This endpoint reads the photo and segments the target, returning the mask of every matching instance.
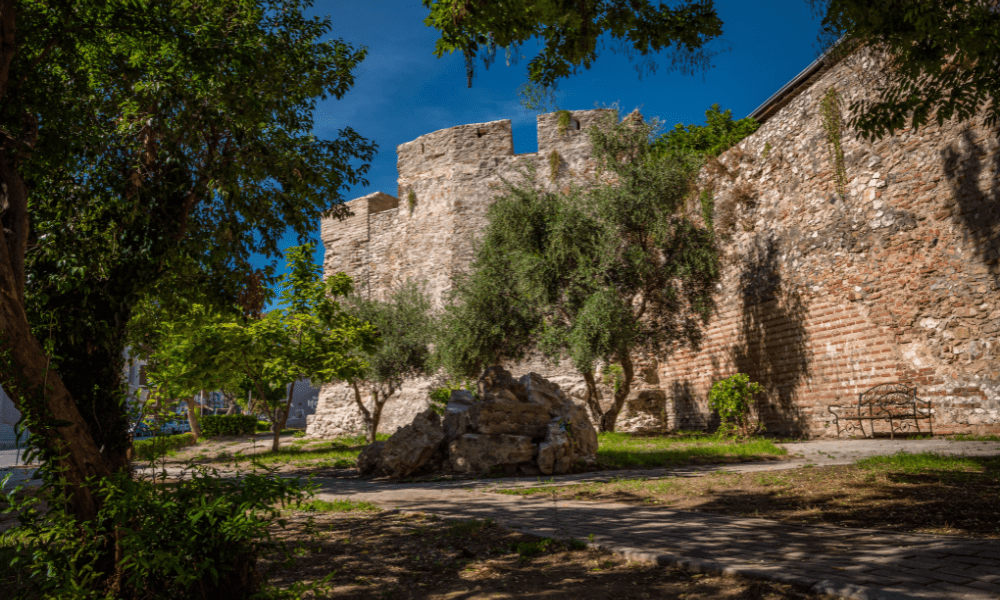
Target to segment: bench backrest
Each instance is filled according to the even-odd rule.
[[[863,393],[859,394],[859,402],[858,406],[859,416],[901,416],[918,414],[918,400],[916,394],[916,389],[897,383],[889,383],[876,386]]]

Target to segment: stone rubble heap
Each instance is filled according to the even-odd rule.
[[[442,419],[432,408],[419,413],[410,424],[400,428],[388,440],[371,444],[359,455],[357,466],[362,475],[380,475],[403,477],[418,473],[447,471],[470,474],[487,473],[499,467],[507,474],[548,475],[567,473],[578,463],[593,465],[596,461],[597,433],[585,408],[571,399],[555,384],[532,372],[516,380],[503,367],[490,367],[478,380],[478,397],[465,390],[453,392]]]

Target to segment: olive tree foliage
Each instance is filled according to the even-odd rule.
[[[127,324],[137,303],[147,294],[175,296],[192,289],[206,290],[214,305],[230,306],[246,284],[268,284],[270,270],[254,271],[248,260],[255,253],[276,257],[278,240],[289,227],[304,241],[321,214],[344,214],[340,193],[348,186],[361,183],[376,147],[346,127],[331,141],[312,135],[315,101],[346,94],[365,51],[328,37],[330,20],[304,17],[309,0],[220,0],[208,3],[189,0],[0,0],[0,182],[3,186],[0,255],[0,369],[3,386],[21,411],[44,464],[60,469],[73,495],[73,510],[82,517],[96,514],[99,503],[83,484],[88,476],[104,477],[117,470],[127,471],[128,425],[122,376]],[[183,285],[164,285],[164,277],[180,265],[191,264]]]
[[[377,330],[380,344],[366,352],[359,353],[358,360],[366,365],[344,380],[353,388],[355,401],[364,419],[369,443],[374,442],[384,406],[394,393],[401,388],[406,378],[430,374],[434,369],[432,365],[432,342],[435,331],[435,322],[430,299],[422,287],[411,281],[392,290],[384,300],[372,299],[360,293],[347,297],[344,302],[344,311],[358,320],[372,325]],[[363,388],[371,396],[371,410],[366,406],[362,398]]]
[[[550,191],[529,173],[527,184],[509,186],[488,210],[488,222],[469,276],[460,281],[446,314],[440,341],[442,364],[455,375],[471,375],[489,363],[513,360],[536,348],[555,358],[567,357],[587,382],[589,408],[602,431],[612,431],[634,379],[633,355],[638,352],[664,353],[682,344],[697,345],[713,307],[712,291],[720,273],[713,234],[690,221],[682,211],[698,159],[681,153],[654,153],[650,143],[660,124],[631,117],[621,120],[617,111],[609,111],[589,132],[593,153],[602,173],[595,183],[563,193]],[[623,378],[607,411],[601,409],[594,371],[600,363],[620,366]]]
[[[505,52],[507,63],[517,62],[524,42],[535,39],[543,46],[541,51],[529,61],[527,69],[528,83],[522,90],[522,100],[530,105],[547,102],[560,80],[592,66],[605,39],[610,38],[612,51],[621,52],[636,62],[639,73],[656,70],[658,64],[650,55],[666,51],[671,67],[686,73],[707,69],[714,54],[705,45],[722,33],[722,22],[716,13],[712,0],[686,0],[668,3],[648,0],[585,0],[574,2],[555,0],[508,0],[485,2],[470,0],[422,0],[430,13],[423,23],[441,32],[434,51],[439,58],[446,53],[461,52],[465,58],[468,86],[472,86],[477,56],[481,57],[486,69],[495,59],[498,48]]]
[[[351,278],[341,273],[323,280],[320,267],[311,261],[312,245],[307,244],[287,250],[289,272],[280,278],[279,307],[258,318],[244,316],[234,309],[224,311],[193,304],[189,310],[162,321],[159,327],[157,347],[151,356],[149,379],[169,398],[185,398],[206,389],[225,389],[242,397],[249,394],[264,402],[273,423],[272,451],[279,451],[281,431],[287,420],[296,382],[305,378],[317,383],[350,378],[367,369],[364,355],[375,351],[378,341],[375,327],[345,312],[335,298],[347,296],[352,290]]]
[[[982,113],[988,126],[996,126],[1000,117],[1000,4],[995,0],[889,0],[878,2],[862,0],[810,0],[823,16],[821,38],[832,51],[833,57],[856,59],[866,87],[876,93],[871,97],[851,102],[851,125],[869,139],[881,137],[907,127],[918,128],[932,122],[942,123],[947,119],[968,120]]]

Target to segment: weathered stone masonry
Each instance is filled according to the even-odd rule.
[[[845,128],[841,136],[848,184],[844,198],[835,192],[830,149],[825,141],[820,104],[828,90],[835,87],[844,107],[865,93],[856,71],[867,67],[859,59],[837,64],[765,122],[757,132],[720,157],[721,166],[710,165],[702,172],[701,187],[714,189],[717,218],[721,205],[740,194],[755,197],[756,207],[742,209],[728,254],[717,311],[700,352],[680,351],[662,363],[660,379],[668,384],[668,403],[679,426],[701,426],[707,413],[707,392],[713,381],[735,371],[746,372],[766,386],[765,422],[770,430],[815,435],[833,434],[828,407],[854,404],[858,394],[881,382],[900,381],[916,386],[921,396],[933,400],[935,433],[980,433],[1000,431],[1000,364],[997,359],[1000,324],[1000,234],[1000,157],[997,130],[988,130],[979,123],[932,125],[918,131],[905,130],[875,143],[865,142]]]
[[[677,429],[711,427],[707,395],[712,382],[735,372],[745,372],[765,386],[763,417],[769,431],[820,436],[833,434],[828,406],[850,407],[859,393],[881,382],[902,381],[918,387],[920,395],[934,401],[934,433],[983,433],[1000,431],[1000,365],[997,358],[1000,329],[1000,155],[997,131],[984,128],[978,121],[902,131],[877,142],[865,142],[844,128],[842,141],[848,186],[843,197],[836,193],[820,103],[832,86],[845,106],[865,93],[856,73],[865,63],[851,60],[828,66],[770,108],[761,129],[703,169],[698,186],[713,192],[717,228],[727,205],[740,204],[730,241],[723,245],[725,267],[716,309],[701,348],[643,360],[635,397]],[[501,177],[514,177],[517,161],[533,162],[548,181],[547,155],[555,149],[563,159],[556,185],[591,171],[584,129],[597,117],[597,111],[575,112],[572,130],[560,137],[554,115],[539,116],[539,153],[515,157],[507,121],[463,126],[431,133],[399,147],[399,196],[374,194],[349,203],[356,216],[344,222],[323,222],[327,272],[346,270],[379,294],[409,277],[426,282],[439,302],[452,274],[468,266],[474,236],[484,226],[484,213]],[[326,386],[310,434],[330,435],[361,427],[356,410],[337,386]],[[388,402],[383,431],[390,432],[426,405],[426,382]],[[538,363],[530,367],[581,391],[572,374]]]
[[[430,133],[397,147],[399,180],[398,197],[379,192],[348,202],[354,216],[343,221],[323,220],[320,231],[326,249],[324,269],[327,274],[343,271],[351,275],[364,292],[378,297],[409,279],[425,284],[434,302],[440,307],[454,274],[468,268],[472,255],[474,238],[485,227],[485,214],[492,197],[502,190],[502,180],[519,181],[528,166],[536,169],[538,179],[553,188],[595,173],[585,129],[594,123],[602,111],[573,111],[568,128],[560,128],[556,114],[538,116],[538,153],[515,155],[510,120],[459,126]],[[322,388],[316,416],[309,423],[310,436],[337,435],[362,429],[362,421],[353,399],[353,392],[343,385],[333,384]],[[406,423],[428,404],[429,380],[409,381],[386,405],[379,431],[390,432]],[[567,386],[567,368],[559,369],[540,363],[512,369],[519,376],[529,367]],[[559,157],[557,174],[551,174],[550,157],[554,151]]]

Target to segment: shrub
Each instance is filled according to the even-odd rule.
[[[257,420],[256,416],[250,415],[211,415],[202,417],[200,423],[204,437],[231,436],[247,435],[254,433],[257,429]]]
[[[653,144],[656,153],[666,153],[674,151],[687,152],[709,157],[718,156],[758,129],[759,125],[754,119],[749,117],[733,121],[731,110],[722,111],[718,104],[713,104],[706,112],[706,125],[684,125],[679,123],[671,130],[658,137]]]
[[[432,389],[429,393],[431,402],[430,408],[440,415],[444,415],[446,407],[453,391],[464,390],[472,388],[473,397],[478,395],[471,381],[465,380],[450,380],[440,387]]]
[[[136,459],[146,461],[153,461],[163,456],[169,452],[181,448],[196,445],[197,441],[194,434],[189,432],[180,435],[172,436],[157,436],[149,440],[145,440],[133,442],[134,455]]]
[[[267,421],[258,420],[256,424],[256,431],[259,432],[270,431],[271,427],[271,423]]]
[[[749,375],[738,373],[714,383],[710,392],[710,408],[718,412],[722,423],[718,431],[724,435],[734,435],[745,438],[763,429],[763,424],[753,414],[755,406],[753,394],[760,392],[762,388],[758,383],[750,382]]]
[[[236,478],[219,478],[206,470],[190,472],[182,484],[163,484],[119,474],[99,482],[98,495],[104,499],[96,519],[78,520],[68,511],[68,498],[53,493],[19,500],[9,493],[10,511],[19,513],[16,542],[35,598],[209,599],[224,598],[248,598],[266,589],[266,574],[258,571],[257,558],[276,552],[286,560],[291,555],[287,547],[271,538],[272,525],[281,525],[279,505],[299,503],[311,496],[313,491],[296,480],[272,477],[270,473],[248,473]],[[114,565],[115,574],[101,571],[109,566],[108,553],[124,557]],[[48,511],[39,511],[42,499],[48,504]]]

